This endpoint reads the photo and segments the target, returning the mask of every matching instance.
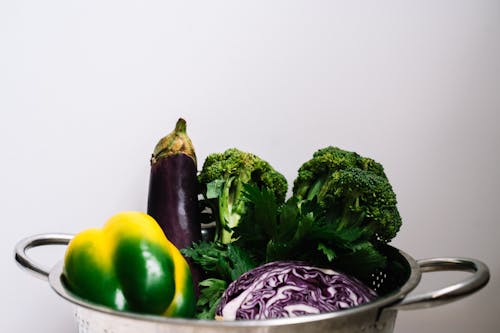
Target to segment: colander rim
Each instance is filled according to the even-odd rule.
[[[400,287],[391,292],[372,301],[352,308],[328,313],[306,315],[290,318],[284,318],[257,320],[246,320],[228,321],[220,320],[176,318],[114,310],[110,308],[90,302],[76,295],[66,288],[62,280],[63,274],[63,261],[58,262],[50,271],[48,279],[51,287],[59,296],[77,306],[119,318],[126,318],[134,320],[168,324],[169,325],[189,325],[197,327],[223,327],[228,328],[259,327],[280,326],[293,325],[349,317],[372,311],[379,312],[383,309],[401,302],[418,284],[421,278],[421,271],[417,262],[409,255],[405,252],[397,248],[388,245],[386,246],[397,251],[406,262],[409,268],[409,275],[407,281]]]

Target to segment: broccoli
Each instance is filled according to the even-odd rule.
[[[216,241],[226,244],[231,243],[233,230],[238,224],[241,216],[245,214],[247,206],[242,194],[244,184],[249,184],[272,191],[278,204],[284,203],[288,187],[286,178],[274,169],[270,164],[254,154],[241,151],[235,148],[231,148],[222,153],[213,153],[206,158],[198,178],[202,188],[202,192],[207,201],[216,222]]]
[[[356,153],[329,146],[319,150],[313,154],[313,157],[299,168],[298,175],[294,182],[293,195],[302,200],[311,200],[315,198],[320,206],[324,209],[329,220],[336,220],[336,224],[343,226],[353,224],[364,229],[365,238],[370,241],[387,243],[396,235],[402,223],[397,207],[396,196],[381,164],[369,158],[360,156]]]
[[[341,149],[337,147],[329,146],[328,147],[317,150],[311,159],[303,164],[298,171],[298,177],[295,179],[293,187],[293,195],[302,199],[312,199],[318,192],[326,181],[335,171],[350,168],[357,168],[375,173],[377,175],[386,178],[384,171],[383,166],[379,163],[370,158],[360,156],[359,154]]]
[[[318,194],[318,202],[322,205],[328,204],[325,208],[328,216],[333,216],[340,219],[339,224],[340,226],[350,223],[354,223],[365,229],[366,236],[372,240],[387,242],[394,238],[400,227],[402,222],[396,204],[397,204],[396,197],[391,185],[387,179],[369,171],[356,168],[348,168],[350,169],[341,170],[334,172],[321,189]]]

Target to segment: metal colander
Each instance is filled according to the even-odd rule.
[[[489,271],[486,265],[478,260],[466,258],[435,258],[417,261],[399,249],[389,246],[385,247],[383,251],[388,258],[389,264],[385,270],[373,272],[369,281],[363,281],[377,291],[379,297],[374,301],[352,308],[335,312],[290,318],[259,320],[230,321],[203,320],[171,318],[117,311],[91,303],[73,294],[65,287],[62,277],[63,265],[62,261],[49,270],[32,261],[26,252],[28,249],[44,245],[68,244],[73,236],[66,234],[44,234],[28,237],[18,242],[15,251],[15,260],[24,268],[36,276],[48,281],[53,290],[62,297],[76,306],[75,311],[76,330],[80,333],[192,333],[196,332],[213,333],[235,332],[256,333],[278,332],[287,333],[303,332],[374,333],[388,333],[393,332],[398,310],[425,308],[443,304],[460,299],[477,291],[487,284],[489,277]],[[422,272],[453,270],[472,272],[470,276],[461,282],[427,293],[416,295],[407,295],[419,284]]]

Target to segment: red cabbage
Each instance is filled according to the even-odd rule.
[[[230,284],[223,294],[220,302],[216,310],[216,317],[226,320],[253,319],[263,319],[293,317],[303,315],[330,312],[353,307],[370,301],[376,298],[376,293],[358,280],[330,269],[312,267],[302,262],[294,261],[276,261],[260,266],[245,273]]]

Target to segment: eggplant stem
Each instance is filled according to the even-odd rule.
[[[184,154],[192,158],[196,165],[196,155],[191,141],[186,132],[186,122],[183,118],[179,118],[175,126],[174,130],[160,140],[155,147],[152,155],[150,161],[151,164],[155,164],[160,159],[171,155]]]

